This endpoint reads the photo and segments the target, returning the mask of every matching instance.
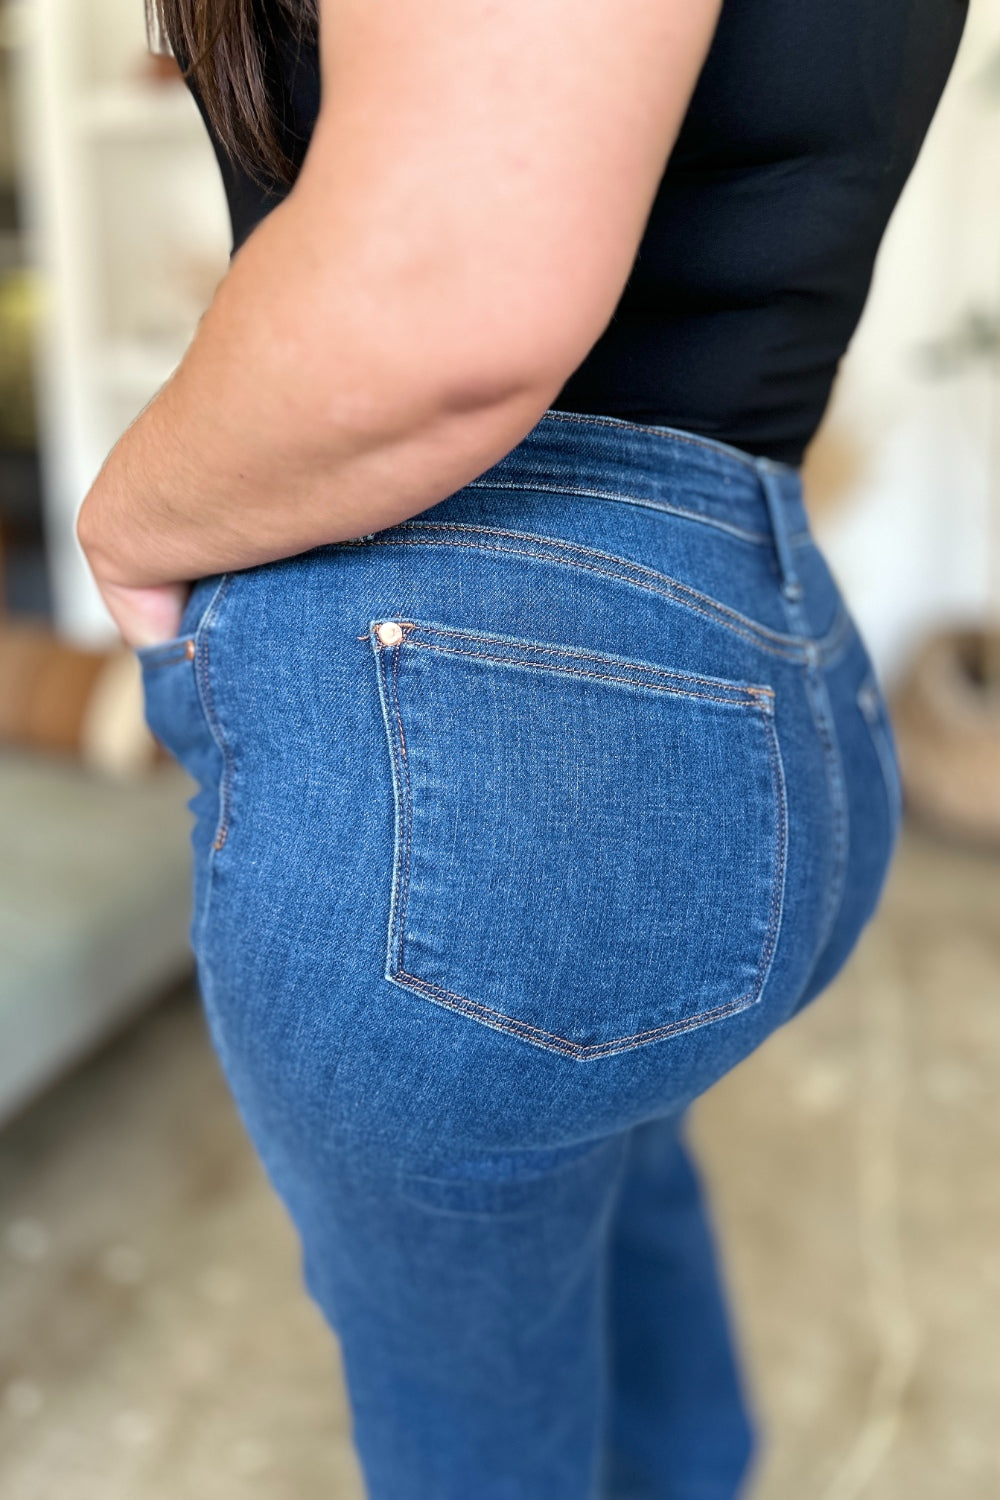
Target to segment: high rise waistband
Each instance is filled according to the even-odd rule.
[[[646,506],[708,522],[753,541],[773,543],[779,556],[787,594],[794,599],[798,590],[792,553],[796,545],[809,539],[808,519],[803,502],[799,470],[693,433],[662,426],[631,423],[622,419],[549,410],[516,447],[472,482],[469,488],[517,488],[575,494]]]

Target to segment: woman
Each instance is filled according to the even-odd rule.
[[[78,533],[113,617],[142,660],[149,722],[196,778],[194,947],[211,1032],[248,1129],[301,1234],[306,1281],[342,1346],[358,1448],[371,1500],[730,1500],[748,1474],[752,1435],[697,1177],[681,1137],[686,1106],[830,982],[875,907],[900,816],[891,730],[866,651],[809,532],[797,471],[864,301],[877,245],[943,88],[965,17],[953,0],[649,0],[321,0],[317,35],[304,0],[157,0],[156,9],[211,130],[230,197],[235,254],[183,362],[111,452],[80,513]]]

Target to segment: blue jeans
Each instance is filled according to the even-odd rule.
[[[754,1442],[701,1189],[684,1141],[684,1109],[824,987],[843,963],[877,903],[900,818],[899,786],[890,725],[868,655],[808,527],[796,471],[672,429],[550,411],[513,451],[473,482],[413,519],[371,535],[196,583],[177,640],[141,650],[148,723],[195,777],[193,945],[210,1032],[248,1131],[301,1236],[306,1284],[340,1339],[360,1460],[372,1500],[731,1500],[746,1475]]]

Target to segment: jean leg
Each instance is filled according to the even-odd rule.
[[[608,1232],[627,1137],[624,1133],[595,1147],[466,1162],[428,1176],[367,1159],[363,1147],[328,1160],[320,1181],[293,1181],[273,1159],[271,1168],[302,1235],[306,1284],[340,1339],[353,1420],[353,1436],[371,1500],[596,1500],[606,1397],[606,1261]]]
[[[626,1168],[612,1231],[610,1266],[612,1390],[605,1487],[606,1500],[733,1500],[747,1471],[753,1448],[753,1430],[736,1358],[717,1257],[697,1169],[682,1138],[682,1118],[671,1117],[635,1127],[630,1135]]]

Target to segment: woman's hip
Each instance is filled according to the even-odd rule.
[[[779,469],[766,496],[754,462],[678,434],[572,419],[552,420],[480,480],[403,526],[225,578],[192,610],[193,657],[177,654],[180,688],[147,671],[148,712],[194,683],[206,741],[199,761],[195,733],[183,745],[203,783],[193,937],[215,1040],[248,1109],[286,1116],[290,1084],[304,1118],[311,1103],[340,1128],[424,1151],[455,1142],[559,1148],[681,1107],[754,1046],[799,1004],[817,960],[838,934],[846,952],[875,902],[896,821],[891,736],[865,651],[806,527],[795,475]]]

